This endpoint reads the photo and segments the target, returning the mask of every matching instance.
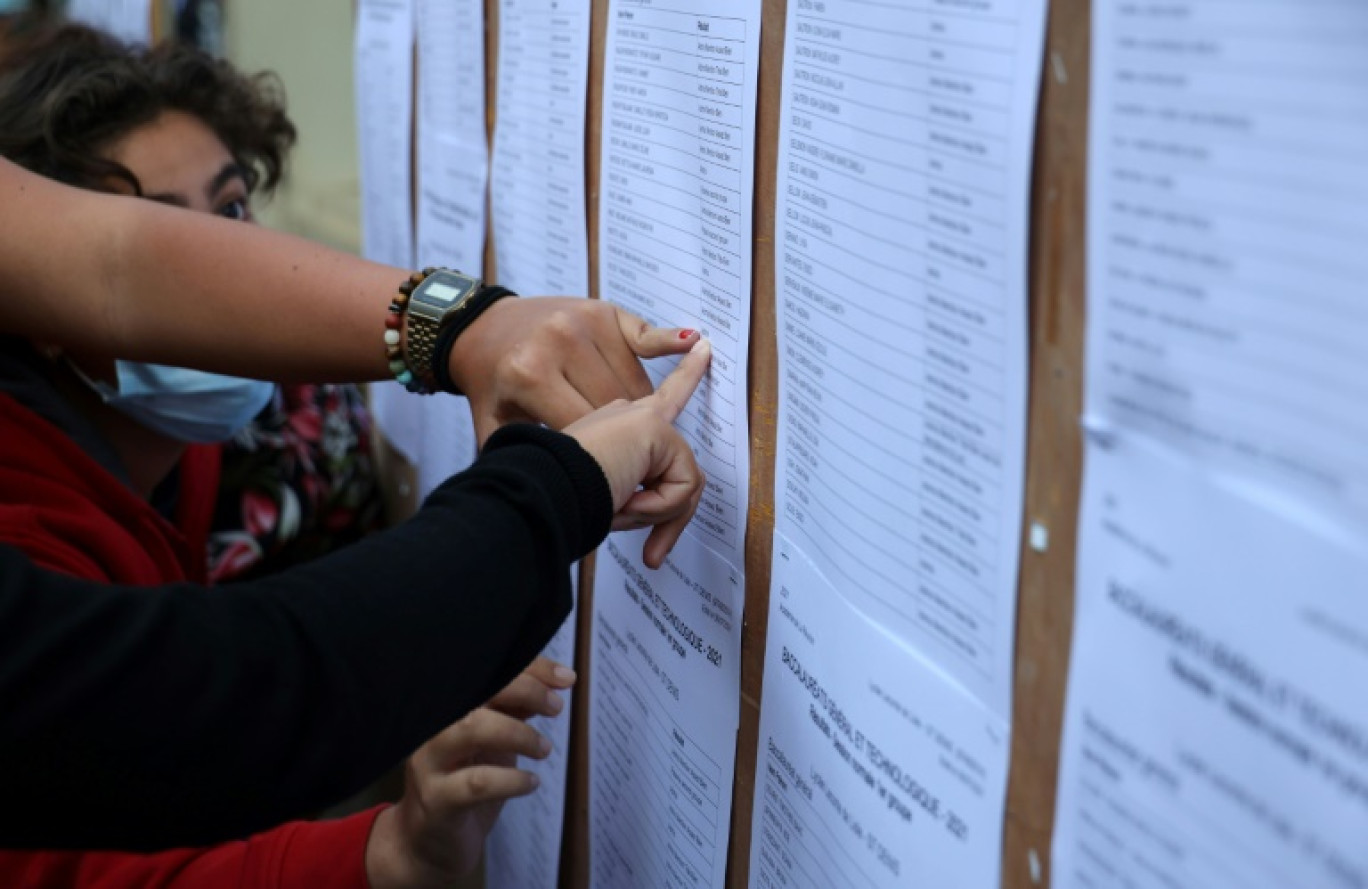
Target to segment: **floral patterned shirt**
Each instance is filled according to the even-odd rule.
[[[223,447],[221,485],[209,542],[210,580],[217,582],[262,576],[317,557],[357,539],[381,526],[381,502],[371,450],[371,424],[361,391],[353,385],[281,385],[270,405]]]

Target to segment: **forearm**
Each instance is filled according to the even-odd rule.
[[[409,272],[364,260],[297,237],[202,214],[141,212],[165,209],[146,202],[128,202],[137,208],[136,220],[123,229],[126,243],[115,253],[121,263],[115,277],[118,305],[147,293],[166,305],[151,312],[141,309],[120,325],[127,333],[120,355],[139,344],[156,344],[167,352],[155,360],[176,364],[194,361],[210,369],[242,373],[245,365],[255,369],[252,375],[284,382],[330,382],[376,380],[390,376],[382,338],[386,310],[392,293]],[[181,317],[187,299],[198,314]],[[167,257],[163,263],[147,263],[141,256]]]
[[[560,452],[527,442],[500,449],[496,443],[471,472],[442,487],[414,520],[308,566],[232,590],[107,588],[23,570],[6,559],[0,593],[0,749],[6,805],[0,812],[0,845],[147,848],[200,844],[243,834],[307,813],[352,793],[508,683],[548,640],[570,607],[568,565],[606,534],[611,503],[604,480],[578,481],[596,465],[581,450],[568,454],[569,470],[548,465]],[[529,429],[524,438],[555,434]]]
[[[62,185],[0,161],[0,330],[125,357],[287,381],[354,381],[384,379],[388,374],[381,337],[388,298],[409,271],[380,265],[289,235],[151,202],[89,192]]]
[[[338,820],[289,823],[246,839],[209,846],[146,854],[102,851],[38,852],[0,851],[0,884],[35,889],[272,889],[371,889],[366,870],[369,839],[381,809],[372,809]]]

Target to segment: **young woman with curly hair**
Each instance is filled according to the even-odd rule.
[[[209,443],[237,433],[274,394],[271,384],[117,360],[52,343],[9,339],[0,358],[0,541],[23,549],[35,562],[84,578],[124,584],[157,584],[206,578],[205,540],[219,475],[217,449]],[[68,26],[16,47],[0,63],[0,154],[47,177],[90,189],[118,192],[247,222],[253,192],[275,187],[295,134],[272,78],[243,76],[228,65],[180,44],[133,50],[86,28]],[[0,885],[34,887],[362,887],[412,889],[443,885],[473,867],[502,800],[533,790],[532,776],[516,768],[516,755],[545,756],[545,741],[520,719],[558,708],[553,688],[566,688],[568,677],[539,660],[493,701],[430,741],[411,758],[404,801],[337,821],[292,823],[234,843],[151,854],[104,852],[0,852]],[[350,424],[349,450],[364,442],[363,415],[343,406],[355,390],[320,387],[308,390],[313,401],[265,429],[258,418],[253,445],[299,462],[290,479],[315,495],[333,479],[314,464],[328,457],[322,435],[300,433],[299,412],[310,412],[310,421]],[[197,738],[166,736],[162,755],[172,760]]]
[[[93,30],[70,26],[17,47],[5,70],[5,101],[0,108],[0,154],[39,174],[83,188],[120,191],[233,219],[251,220],[250,198],[275,189],[296,136],[278,81],[269,74],[249,76],[186,45],[169,43],[144,51],[130,51]],[[219,500],[208,536],[210,579],[217,582],[272,573],[350,542],[379,526],[380,500],[370,451],[371,427],[361,394],[354,385],[291,385],[279,386],[259,415],[224,444]]]
[[[71,574],[88,566],[48,562],[0,542],[0,777],[7,804],[0,809],[0,843],[12,848],[177,848],[242,837],[345,798],[513,680],[552,636],[571,608],[570,563],[596,548],[610,528],[652,527],[642,549],[646,565],[659,567],[696,510],[704,481],[688,444],[673,426],[708,369],[711,353],[696,331],[658,327],[601,300],[503,299],[486,308],[442,357],[449,380],[468,396],[483,451],[472,468],[440,485],[410,520],[305,565],[247,583],[234,595],[215,594],[199,583],[100,582]],[[379,380],[393,373],[392,360],[376,344],[376,328],[404,271],[214,215],[66,186],[0,158],[0,330],[85,353],[294,380]],[[640,360],[688,352],[654,392]],[[42,430],[28,408],[22,423]]]

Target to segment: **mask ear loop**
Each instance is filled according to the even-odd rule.
[[[67,355],[63,354],[53,360],[59,360],[68,368],[90,389],[100,398],[103,403],[108,404],[119,395],[118,389],[103,381],[94,380],[89,376],[74,362]]]

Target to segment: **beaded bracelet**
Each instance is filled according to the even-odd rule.
[[[419,394],[432,394],[433,390],[427,387],[413,371],[404,352],[403,335],[405,316],[412,290],[427,277],[425,272],[414,272],[408,279],[401,283],[395,296],[391,301],[385,321],[384,340],[389,369],[397,382],[404,386],[407,391]]]

